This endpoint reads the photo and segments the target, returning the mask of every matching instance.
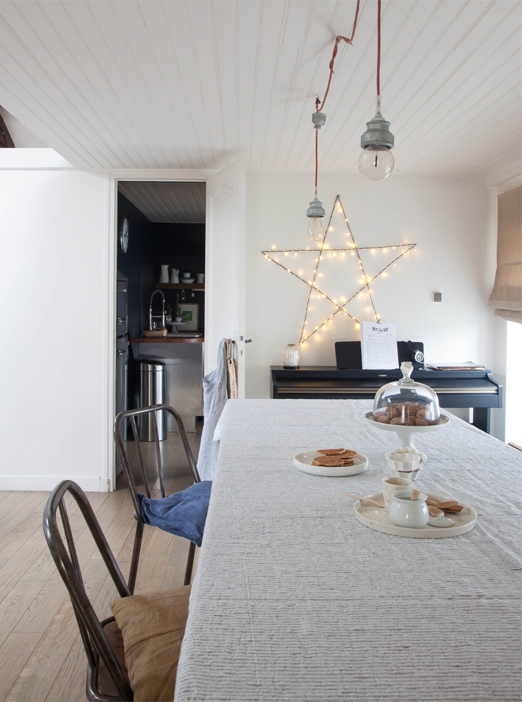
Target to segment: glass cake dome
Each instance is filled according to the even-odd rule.
[[[423,427],[440,424],[440,413],[438,399],[436,394],[429,386],[413,381],[410,377],[413,370],[413,364],[409,362],[402,362],[401,367],[402,377],[399,381],[386,384],[378,390],[375,396],[373,412],[373,420],[385,425],[391,425]]]

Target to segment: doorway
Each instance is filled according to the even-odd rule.
[[[179,409],[187,431],[195,431],[197,418],[203,415],[202,383],[205,322],[205,245],[206,187],[204,182],[122,181],[118,181],[117,215],[117,265],[116,372],[115,384],[116,412],[142,406],[140,376],[145,361],[158,360],[165,366],[165,381],[161,400]],[[167,430],[175,431],[174,422]]]
[[[200,344],[204,357],[203,371],[205,376],[216,367],[218,346],[222,338],[231,338],[236,342],[234,348],[238,374],[238,397],[244,397],[244,325],[245,253],[246,186],[246,160],[241,158],[218,172],[200,171],[168,171],[128,170],[114,171],[111,175],[110,206],[112,227],[109,242],[109,256],[113,264],[109,268],[109,288],[115,296],[121,230],[120,213],[118,207],[119,183],[153,183],[159,185],[199,184],[205,186],[205,223],[204,314],[200,313],[199,318],[204,326],[204,343]],[[108,346],[108,388],[113,388],[108,393],[108,417],[114,417],[116,406],[114,390],[116,370],[115,359],[117,350],[114,336],[116,305],[112,308],[108,330],[110,342]],[[109,433],[110,441],[107,445],[109,489],[114,487],[114,443]],[[143,330],[149,311],[143,312],[143,302],[141,316],[137,324],[129,317],[128,324],[129,342],[135,331]],[[135,392],[135,376],[129,370],[129,396]],[[134,242],[132,229],[129,234],[129,253]],[[142,294],[146,284],[144,280],[140,287]],[[150,283],[156,285],[153,273]],[[190,270],[194,274],[200,271]]]

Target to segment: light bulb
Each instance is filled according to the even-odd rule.
[[[314,241],[321,241],[324,236],[323,222],[323,218],[317,217],[309,217],[309,223],[308,234],[310,239]]]
[[[383,180],[390,175],[394,167],[394,158],[390,148],[373,148],[369,146],[362,151],[358,163],[360,172],[367,178],[373,181]]]
[[[315,198],[310,202],[310,206],[307,211],[307,216],[309,220],[308,236],[314,241],[319,241],[324,238],[323,219],[325,215],[325,211],[321,203],[318,199],[316,194]]]

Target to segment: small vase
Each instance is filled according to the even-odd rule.
[[[166,265],[161,265],[161,271],[159,279],[158,283],[162,284],[168,284],[169,282],[169,266],[168,264]]]
[[[172,269],[170,283],[173,284],[179,284],[179,269]]]

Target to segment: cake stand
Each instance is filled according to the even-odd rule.
[[[415,448],[414,441],[416,434],[421,434],[436,431],[449,424],[450,420],[447,415],[440,414],[440,420],[438,424],[423,426],[414,426],[394,425],[378,422],[373,419],[373,413],[369,412],[365,414],[366,420],[373,426],[382,430],[395,432],[399,441],[399,448],[408,447]]]

